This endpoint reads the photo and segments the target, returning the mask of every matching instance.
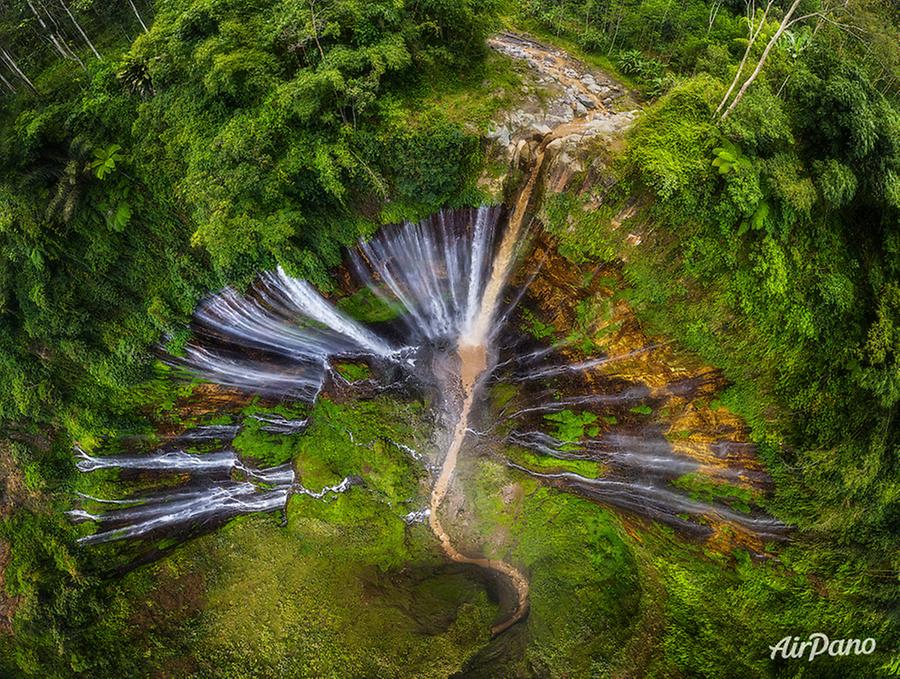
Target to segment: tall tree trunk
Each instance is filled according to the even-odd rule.
[[[102,58],[89,38],[63,0],[59,0],[60,4],[63,8],[78,31],[98,60]]]
[[[59,51],[63,54],[63,56],[71,60],[76,61],[86,72],[87,69],[84,63],[77,54],[70,47],[61,34],[55,34],[51,33],[51,38]]]
[[[16,92],[16,88],[5,78],[2,72],[0,72],[0,83],[6,86],[9,91],[14,94]]]
[[[86,72],[86,67],[82,61],[68,46],[61,34],[59,35],[48,25],[31,0],[27,0],[28,5],[53,46],[64,59],[76,61]],[[47,14],[51,21],[55,24],[55,20],[48,12]],[[42,9],[46,10],[42,4]]]
[[[38,11],[31,0],[28,0],[27,4],[38,21],[39,25],[46,35],[48,35],[52,45],[53,45],[63,58],[68,59],[68,55],[59,45],[56,41],[54,33],[50,29],[43,17]]]
[[[707,36],[710,33],[713,26],[718,13],[722,5],[724,0],[714,0],[711,6],[709,15],[708,19],[708,23]]]
[[[784,32],[791,24],[791,19],[794,13],[800,4],[802,0],[794,0],[784,17],[778,29],[767,44],[754,70],[749,77],[743,84],[727,109],[722,115],[722,121],[730,115],[741,100],[748,89],[758,76],[764,65],[771,50]]]
[[[128,0],[133,12],[141,25],[145,33],[149,32],[148,28],[138,11],[138,10],[133,0]]]
[[[38,6],[43,13],[53,26],[58,34],[61,32],[61,28],[54,14],[49,11],[46,6],[42,0],[36,0]],[[28,3],[31,5],[31,2]]]
[[[319,39],[319,32],[315,10],[315,0],[309,0],[309,5],[314,39],[323,62],[325,58],[324,52]]]
[[[607,54],[611,55],[613,51],[618,33],[622,17],[620,12],[617,18],[614,31]]]
[[[736,73],[728,89],[716,110],[714,114],[718,115],[726,104],[734,89],[740,81],[741,76],[752,48],[764,25],[769,11],[774,1],[770,0],[766,6],[762,17],[758,26],[754,28],[755,14],[754,10],[748,10],[749,33],[748,38],[748,43]]]
[[[20,68],[10,53],[4,48],[0,46],[0,55],[9,66],[28,87],[35,93],[37,93],[35,86]]]

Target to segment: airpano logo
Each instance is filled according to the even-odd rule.
[[[770,646],[770,660],[778,657],[789,659],[797,659],[805,657],[811,662],[821,655],[827,654],[832,657],[855,655],[868,655],[874,652],[876,647],[876,642],[874,638],[858,639],[838,639],[830,640],[825,633],[812,633],[806,641],[801,641],[799,637],[786,636],[774,646]]]

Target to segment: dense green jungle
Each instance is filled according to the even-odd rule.
[[[900,6],[887,0],[0,0],[0,677],[616,677],[900,677],[898,618],[900,402]]]

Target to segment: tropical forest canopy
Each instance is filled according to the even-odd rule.
[[[0,3],[0,450],[0,469],[14,469],[22,484],[0,496],[0,540],[12,546],[1,582],[16,603],[11,635],[0,630],[0,674],[125,676],[146,662],[120,641],[138,585],[113,585],[90,553],[73,546],[75,531],[66,518],[76,477],[70,446],[117,435],[162,398],[149,384],[162,346],[177,352],[199,299],[229,284],[243,289],[262,271],[280,267],[329,291],[344,248],[388,223],[424,217],[442,206],[476,205],[484,200],[477,178],[491,169],[484,135],[491,117],[518,88],[515,76],[486,46],[488,36],[504,27],[532,33],[616,74],[639,93],[644,111],[603,179],[588,175],[607,196],[602,208],[587,213],[572,194],[549,197],[541,212],[563,255],[578,264],[616,260],[619,242],[607,225],[623,208],[636,206],[655,235],[651,249],[623,265],[632,300],[647,325],[721,369],[732,385],[730,406],[747,420],[775,486],[769,510],[800,532],[783,561],[805,581],[798,587],[748,580],[728,591],[735,605],[703,608],[720,576],[704,574],[705,593],[680,570],[670,571],[666,638],[656,676],[738,676],[763,666],[720,668],[721,657],[703,655],[703,644],[719,643],[735,654],[728,616],[762,606],[803,626],[810,610],[852,632],[890,644],[895,561],[900,433],[900,64],[897,6],[889,0],[742,2],[735,0],[496,0],[133,0],[5,0]],[[546,673],[560,677],[565,663],[547,652]],[[794,677],[795,665],[764,670]]]

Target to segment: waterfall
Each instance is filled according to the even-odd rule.
[[[307,402],[313,402],[321,389],[325,373],[324,360],[306,362],[298,361],[288,367],[238,356],[232,356],[192,344],[187,346],[183,357],[167,359],[171,365],[186,367],[199,377],[224,386],[247,390],[264,395],[281,396]]]
[[[90,520],[105,528],[98,532],[78,539],[81,544],[94,544],[116,540],[141,537],[155,531],[200,523],[216,519],[221,520],[247,513],[272,511],[283,507],[290,492],[289,484],[280,485],[271,490],[261,490],[255,483],[225,481],[196,488],[181,489],[155,496],[135,498],[134,505],[94,514],[81,510],[69,511],[70,518],[77,521]]]
[[[361,243],[358,252],[352,253],[354,267],[357,273],[382,300],[389,302],[398,301],[403,306],[412,341],[422,340],[455,342],[479,311],[484,290],[484,279],[491,266],[492,246],[500,215],[500,208],[482,207],[475,210],[444,211],[417,224],[407,223],[397,228],[386,228],[368,242]]]
[[[205,425],[194,428],[172,437],[172,441],[190,441],[192,442],[214,440],[231,440],[236,436],[239,430],[239,425],[228,425]]]
[[[294,471],[290,464],[262,469],[247,466],[230,450],[194,455],[180,450],[155,452],[147,455],[91,456],[76,446],[79,471],[86,472],[114,468],[131,470],[190,474],[198,483],[145,496],[123,499],[104,499],[80,494],[87,502],[104,505],[114,505],[113,509],[97,513],[75,508],[67,513],[76,522],[91,521],[101,527],[101,531],[81,537],[78,543],[87,545],[145,536],[163,531],[199,525],[211,521],[221,521],[243,514],[283,509],[291,494],[303,495],[319,500],[347,491],[356,481],[348,476],[337,484],[313,491],[296,482]],[[243,481],[230,478],[232,472],[243,476]]]
[[[552,400],[543,400],[539,404],[520,409],[507,416],[507,419],[516,419],[526,415],[537,414],[555,413],[572,407],[592,405],[618,405],[644,402],[650,397],[651,393],[648,387],[641,385],[632,385],[616,393],[600,394],[588,394]]]
[[[116,468],[143,471],[198,472],[226,472],[241,465],[234,451],[226,450],[199,455],[189,454],[182,450],[159,450],[147,455],[95,456],[89,455],[76,445],[77,468],[84,473],[102,469]]]
[[[633,481],[604,478],[587,478],[571,472],[541,473],[509,461],[507,465],[536,478],[555,481],[579,494],[692,532],[709,533],[709,528],[704,525],[687,521],[683,515],[698,517],[708,517],[752,532],[762,538],[773,540],[783,539],[788,529],[786,525],[768,516],[740,513],[722,505],[707,503],[691,499],[677,492],[648,480]]]
[[[492,269],[493,246],[501,212],[497,207],[444,211],[421,222],[386,228],[351,252],[351,261],[359,279],[379,298],[392,305],[400,304],[408,333],[400,347],[344,313],[306,281],[291,277],[281,268],[263,275],[246,295],[228,288],[202,302],[194,317],[195,340],[187,344],[183,356],[167,358],[170,363],[187,369],[203,379],[256,393],[313,402],[321,389],[331,361],[338,359],[371,358],[408,366],[407,353],[426,344],[456,344],[469,326],[482,315],[483,297]]]
[[[272,284],[273,289],[285,295],[290,304],[296,309],[299,314],[324,325],[335,333],[338,337],[347,338],[365,351],[380,356],[388,356],[394,351],[387,343],[362,325],[341,312],[321,296],[308,282],[290,277],[279,267],[276,274],[269,274],[264,277]]]
[[[254,419],[264,423],[260,428],[267,433],[280,434],[284,435],[302,433],[309,425],[309,418],[304,418],[291,420],[279,415],[265,415],[256,414],[249,416]]]
[[[291,277],[282,268],[263,274],[245,295],[229,287],[203,301],[194,315],[194,335],[181,356],[167,356],[166,361],[199,377],[221,385],[267,396],[314,403],[321,390],[332,359],[372,358],[410,370],[419,368],[406,354],[428,343],[455,346],[464,328],[480,311],[501,209],[486,206],[478,209],[445,211],[418,224],[409,223],[384,230],[351,254],[361,281],[386,302],[402,304],[407,330],[406,344],[398,346],[340,310],[308,282]],[[69,516],[78,521],[93,521],[104,529],[80,540],[85,544],[140,537],[158,531],[258,511],[269,511],[282,507],[292,493],[320,499],[348,490],[355,482],[348,478],[335,485],[312,491],[295,482],[291,466],[260,470],[244,465],[232,449],[196,454],[178,448],[157,450],[147,454],[93,456],[76,447],[76,466],[83,472],[111,469],[190,475],[192,479],[206,479],[205,483],[132,500],[87,500],[117,507],[101,514],[74,509]],[[276,414],[251,414],[269,434],[302,435],[309,423],[306,418],[292,420]],[[235,438],[238,425],[200,427],[172,437],[169,444]],[[423,509],[403,517],[409,523],[426,520],[431,510]],[[421,454],[398,442],[398,446],[419,461]],[[244,479],[221,478],[236,474]]]
[[[760,512],[742,513],[721,503],[699,501],[672,483],[681,475],[702,473],[743,484],[759,481],[762,472],[744,465],[752,448],[735,440],[700,443],[666,440],[661,427],[636,425],[633,418],[653,413],[669,402],[690,400],[716,380],[708,373],[651,387],[635,379],[592,379],[615,364],[644,359],[660,345],[650,343],[620,354],[570,359],[565,350],[571,339],[536,349],[530,340],[526,349],[499,362],[499,354],[509,349],[496,341],[515,308],[504,296],[526,229],[526,211],[540,165],[541,154],[505,229],[500,228],[501,209],[494,207],[442,211],[424,221],[387,227],[349,253],[349,263],[359,282],[401,315],[384,325],[367,325],[352,317],[314,287],[279,268],[263,274],[244,294],[228,287],[204,300],[194,315],[191,338],[181,355],[165,359],[201,379],[268,398],[314,404],[332,374],[334,389],[353,390],[355,386],[337,378],[337,361],[365,361],[377,389],[408,383],[434,390],[442,410],[437,440],[445,453],[437,466],[411,447],[391,441],[435,476],[428,505],[395,517],[408,525],[427,522],[448,559],[496,571],[511,583],[516,593],[515,609],[492,629],[496,635],[524,617],[528,608],[528,579],[512,564],[459,552],[441,522],[440,510],[453,482],[455,467],[479,405],[480,389],[492,380],[520,386],[520,392],[497,416],[498,421],[516,426],[501,441],[491,429],[483,435],[562,463],[592,461],[602,465],[603,478],[588,478],[569,471],[543,472],[509,460],[509,467],[566,491],[693,532],[709,532],[714,521],[765,539],[782,537],[787,527]],[[76,449],[76,466],[86,474],[103,468],[186,475],[190,482],[173,489],[129,499],[83,498],[105,511],[71,510],[72,520],[95,522],[99,532],[80,538],[83,545],[139,537],[225,520],[244,513],[283,510],[291,494],[323,502],[359,482],[352,476],[318,490],[299,484],[290,464],[261,470],[244,463],[231,448],[198,454],[182,447],[197,441],[230,441],[242,425],[205,425],[167,438],[166,448],[143,454],[91,455]],[[602,413],[631,419],[630,429],[613,425],[568,442],[540,429],[550,416],[569,409],[591,412],[598,423]],[[291,418],[268,411],[244,415],[258,420],[260,429],[274,435],[304,436],[310,418]]]

